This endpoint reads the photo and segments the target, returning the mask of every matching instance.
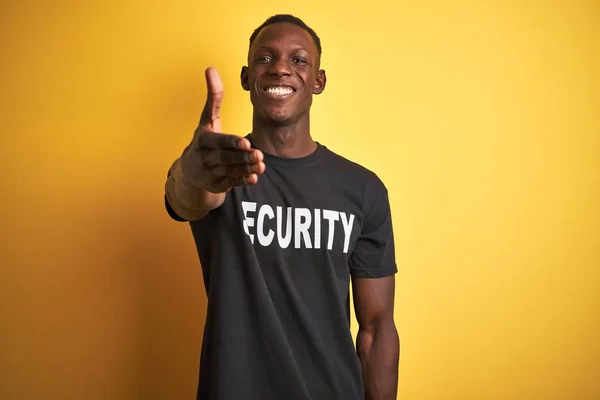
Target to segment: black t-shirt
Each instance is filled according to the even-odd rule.
[[[202,347],[197,399],[204,400],[364,400],[361,367],[350,330],[349,290],[350,276],[372,278],[388,276],[396,273],[392,224],[387,189],[374,173],[318,144],[317,150],[304,158],[287,159],[265,154],[266,170],[255,185],[236,188],[228,193],[222,206],[190,224],[202,267],[208,302],[208,308]],[[167,209],[172,218],[182,221],[167,203]]]

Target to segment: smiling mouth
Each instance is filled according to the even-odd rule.
[[[289,96],[293,94],[296,90],[293,88],[289,86],[270,86],[265,88],[264,87],[263,92],[272,97],[277,98],[284,98]]]

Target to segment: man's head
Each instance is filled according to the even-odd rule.
[[[291,15],[281,14],[268,19],[254,31],[250,38],[248,57],[248,65],[242,68],[241,77],[242,87],[249,91],[255,114],[274,123],[284,125],[293,123],[309,113],[313,95],[322,93],[325,87],[326,79],[325,71],[320,69],[321,46],[320,40],[314,31],[298,18]]]
[[[320,39],[314,30],[311,28],[303,21],[299,18],[289,14],[279,14],[273,16],[269,18],[258,27],[254,31],[250,37],[249,43],[250,45],[249,51],[251,49],[252,45],[257,37],[261,30],[267,26],[277,23],[289,23],[294,24],[298,26],[308,32],[311,36],[315,45],[317,48],[320,57],[322,53],[322,49]]]

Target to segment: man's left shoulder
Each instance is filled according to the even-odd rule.
[[[334,168],[350,178],[354,183],[367,185],[371,188],[386,191],[388,191],[383,181],[376,172],[364,165],[328,148],[330,163]]]

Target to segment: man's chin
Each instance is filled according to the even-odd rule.
[[[266,120],[270,123],[274,125],[280,126],[284,126],[292,123],[293,119],[293,115],[290,113],[283,110],[268,110],[264,115]]]

